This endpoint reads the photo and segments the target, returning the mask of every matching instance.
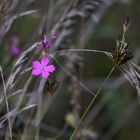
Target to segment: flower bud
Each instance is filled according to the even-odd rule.
[[[126,15],[123,20],[123,30],[126,31],[127,31],[130,25],[130,20],[128,15]]]

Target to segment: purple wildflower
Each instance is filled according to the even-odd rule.
[[[36,60],[35,62],[34,60],[32,64],[34,68],[32,71],[32,75],[37,76],[40,74],[42,74],[43,79],[44,78],[48,78],[50,74],[51,73],[55,71],[55,66],[53,65],[48,65],[49,61],[50,60],[46,57],[45,57],[41,59],[41,64],[40,62]]]
[[[15,45],[11,45],[13,46],[10,46],[10,52],[11,56],[16,57],[17,57],[21,54],[21,50]]]
[[[17,36],[13,35],[10,40],[11,40],[10,46],[9,50],[12,57],[18,57],[21,53],[21,51],[19,47],[18,49],[19,39],[18,40]]]
[[[51,38],[47,39],[45,36],[44,38],[41,42],[42,46],[46,48],[46,47],[51,48],[52,46],[52,41],[56,39],[56,36],[54,35],[52,35]]]

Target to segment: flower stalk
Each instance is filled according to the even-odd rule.
[[[113,66],[113,67],[104,81],[101,85],[94,97],[92,99],[90,103],[86,109],[78,123],[73,132],[70,138],[68,139],[71,140],[72,140],[78,129],[81,123],[87,114],[94,102],[98,96],[103,87],[106,83],[108,79],[109,79],[115,68],[115,66]]]

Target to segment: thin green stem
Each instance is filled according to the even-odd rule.
[[[7,113],[9,113],[9,105],[7,97],[7,94],[5,82],[2,69],[0,65],[0,71],[3,85],[4,91],[4,95],[6,106]],[[8,118],[9,128],[9,132],[10,140],[12,140],[12,132],[11,121],[9,117]]]
[[[108,75],[104,81],[101,85],[96,94],[93,98],[88,106],[85,111],[78,123],[71,136],[69,139],[70,140],[72,140],[78,129],[85,116],[86,116],[89,110],[93,104],[95,100],[99,94],[105,84],[111,75],[115,68],[115,65],[111,70]]]

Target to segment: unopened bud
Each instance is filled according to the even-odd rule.
[[[130,25],[130,20],[128,15],[126,15],[123,20],[123,30],[126,31],[127,31]]]

